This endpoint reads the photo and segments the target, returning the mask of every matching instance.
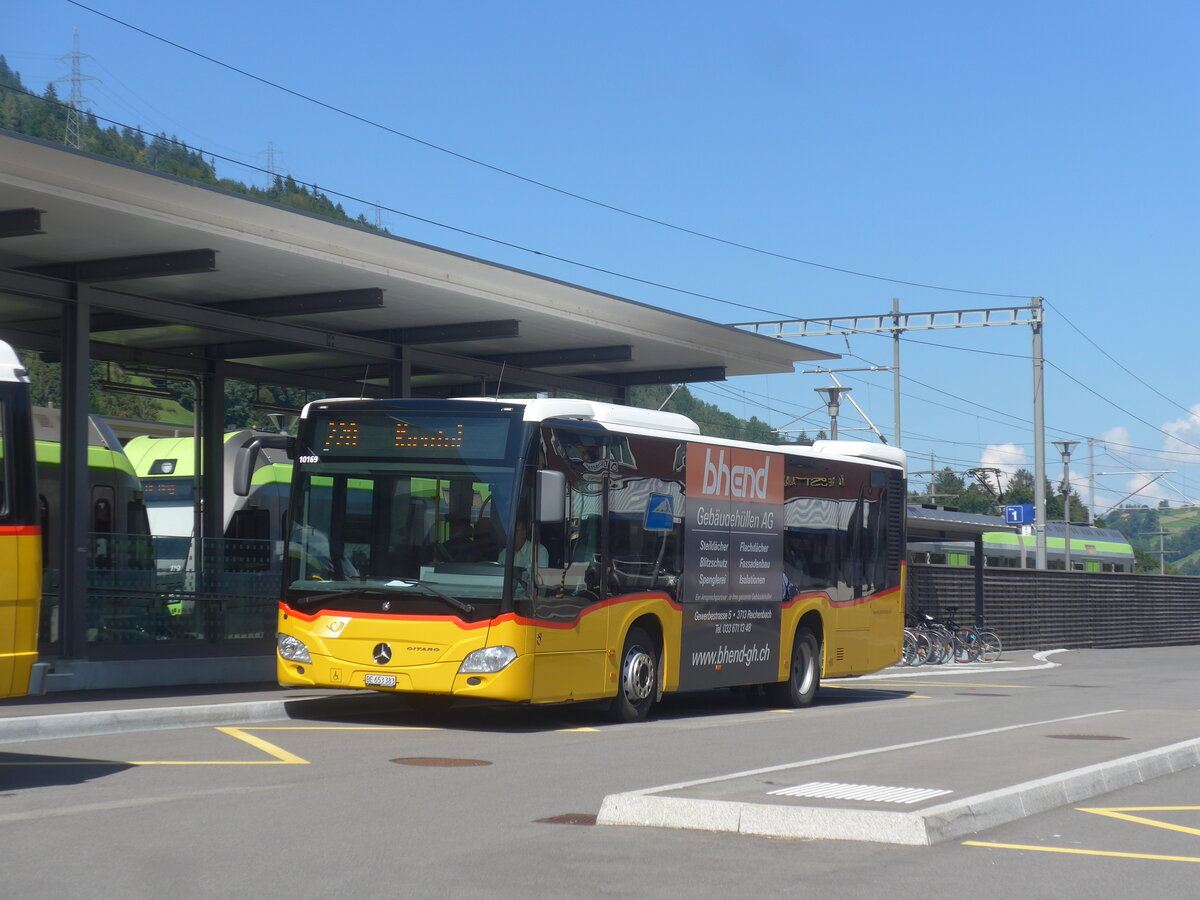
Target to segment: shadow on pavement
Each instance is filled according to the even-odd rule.
[[[0,792],[55,786],[76,785],[133,768],[131,764],[125,762],[19,753],[0,753]]]

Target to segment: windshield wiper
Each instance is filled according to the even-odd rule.
[[[469,615],[475,613],[476,609],[474,605],[447,594],[427,583],[416,580],[398,579],[389,583],[390,588],[365,586],[326,592],[304,591],[303,602],[329,601],[357,595],[394,596],[402,589],[420,588],[458,610]]]
[[[302,590],[294,588],[290,589],[304,594],[303,602],[315,601],[325,601],[363,594],[386,595],[394,592],[365,586],[326,592]]]
[[[406,581],[402,582],[404,586],[418,587],[441,599],[454,608],[468,615],[475,613],[475,606],[465,601],[459,599],[440,590],[427,583],[419,581]]]

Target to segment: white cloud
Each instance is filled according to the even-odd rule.
[[[1191,454],[1194,458],[1188,462],[1200,461],[1200,413],[1200,403],[1191,407],[1190,414],[1186,417],[1164,423],[1161,429],[1169,435],[1164,442],[1164,450]]]
[[[1026,468],[1026,452],[1024,448],[1012,443],[998,445],[987,445],[981,456],[980,466],[998,468],[1010,478],[1019,468]]]
[[[1156,506],[1158,500],[1176,498],[1178,494],[1174,494],[1160,481],[1156,481],[1153,476],[1139,474],[1132,477],[1126,482],[1126,491],[1132,495],[1123,501],[1123,505],[1128,504]]]
[[[1118,446],[1119,450],[1123,451],[1132,445],[1132,436],[1130,431],[1126,428],[1122,426],[1116,426],[1101,433],[1098,440],[1102,443],[1110,443]]]

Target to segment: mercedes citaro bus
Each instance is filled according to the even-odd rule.
[[[783,706],[811,704],[821,678],[869,673],[898,661],[902,643],[905,476],[903,452],[883,445],[831,441],[808,446],[753,444],[702,436],[693,421],[680,415],[573,399],[466,400],[330,400],[310,403],[302,414],[296,448],[284,590],[279,612],[277,672],[281,684],[397,691],[426,706],[467,697],[529,703],[607,701],[618,721],[640,720],[664,692],[745,686]]]

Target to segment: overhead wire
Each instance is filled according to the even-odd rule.
[[[1164,394],[1153,385],[1143,379],[1106,351],[1086,334],[1069,318],[1060,310],[1048,301],[1044,300],[1047,306],[1054,310],[1062,319],[1086,341],[1111,362],[1142,385],[1167,402],[1175,406],[1189,416],[1195,415],[1193,410],[1186,407]]]
[[[692,229],[579,194],[428,141],[291,88],[183,45],[75,0],[66,0],[71,4],[143,35],[230,71],[336,113],[434,150],[544,189],[617,213],[707,240],[788,261],[860,277],[921,288],[982,296],[1016,298],[1028,295],[962,289],[898,279],[820,263],[768,250]],[[644,285],[757,312],[785,315],[776,311],[738,302],[593,265],[454,226],[337,191],[320,188],[328,194],[473,238]],[[1105,351],[1054,305],[1046,301],[1048,306],[1085,340],[1123,371],[1164,400],[1191,416],[1193,412],[1145,381]],[[1121,412],[1152,430],[1198,451],[1200,446],[1151,424],[1087,385],[1053,362],[1045,361],[1056,371]],[[904,342],[1000,357],[1025,358],[1020,355],[950,345],[907,337]],[[228,157],[210,153],[209,157],[270,175],[266,169]],[[149,136],[148,132],[96,115],[99,120]],[[943,394],[949,393],[902,374],[905,380]],[[1020,417],[1001,412],[1005,416],[1021,422],[1029,422]],[[297,183],[316,190],[316,185],[294,179]],[[950,393],[955,399],[968,404],[974,402]],[[1186,454],[1186,450],[1157,452]],[[866,333],[850,329],[846,333]]]
[[[576,260],[449,224],[342,192],[289,176],[295,184],[326,195],[390,213],[465,236],[594,272],[700,299],[749,310],[777,315],[786,315],[777,311],[742,303],[644,278]],[[184,142],[106,117],[90,111],[88,115],[100,122],[119,127],[152,139],[159,139],[209,158],[232,164],[264,175],[274,175],[269,169],[190,145]],[[27,90],[0,84],[0,89],[66,108],[69,104],[39,96]]]
[[[715,243],[785,261],[862,278],[911,287],[969,295],[1003,298],[1022,298],[1028,295],[966,289],[900,279],[822,263],[759,247],[680,225],[593,198],[520,173],[416,136],[233,65],[104,12],[77,0],[65,0],[70,4],[130,30],[264,85],[358,122],[435,151],[545,190],[615,213]]]

